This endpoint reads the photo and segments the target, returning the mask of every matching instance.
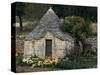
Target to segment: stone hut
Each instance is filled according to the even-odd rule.
[[[43,58],[49,58],[47,57],[54,58],[62,58],[68,54],[71,54],[71,51],[74,50],[74,38],[73,38],[67,33],[62,32],[60,29],[61,22],[60,21],[58,17],[52,9],[53,8],[49,8],[47,12],[45,13],[36,27],[31,33],[26,36],[24,43],[24,57],[28,57],[36,55],[37,56]]]

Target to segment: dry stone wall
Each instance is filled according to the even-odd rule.
[[[23,56],[24,50],[24,35],[23,37],[17,36],[16,37],[16,56]]]
[[[95,48],[97,48],[97,36],[90,36],[92,37],[88,37],[86,40],[86,42],[90,44]]]

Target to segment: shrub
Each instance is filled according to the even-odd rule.
[[[84,49],[82,53],[83,56],[93,56],[97,54],[97,50],[94,48],[93,48],[91,44],[85,43],[84,45]]]
[[[56,66],[57,67],[63,69],[75,69],[88,68],[92,68],[96,67],[97,63],[97,59],[94,57],[80,57],[72,60],[68,59],[70,60],[63,60],[59,62]]]
[[[77,39],[81,40],[85,38],[86,38],[87,34],[89,29],[87,24],[86,23],[85,19],[83,17],[77,16],[67,16],[69,17],[65,17],[63,24],[61,27],[62,31],[71,33],[71,34],[77,38]]]
[[[16,65],[21,65],[22,62],[22,58],[20,57],[16,57]]]

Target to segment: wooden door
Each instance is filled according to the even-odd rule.
[[[50,57],[51,59],[52,55],[52,40],[46,40],[46,44],[45,55],[46,57]]]

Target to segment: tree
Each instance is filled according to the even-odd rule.
[[[76,16],[80,16],[86,18],[84,19],[96,20],[97,22],[97,7],[93,7],[83,6],[79,6],[65,5],[67,6],[63,5],[53,5],[53,8],[57,15],[60,17],[73,16],[73,15]]]
[[[23,30],[23,27],[22,18],[25,14],[24,7],[25,9],[25,3],[18,2],[17,4],[16,2],[16,15],[14,15],[19,17],[20,29]]]
[[[23,30],[23,22],[26,21],[38,21],[43,15],[47,10],[49,6],[50,5],[38,4],[34,3],[33,5],[33,3],[29,3],[17,2],[16,5],[16,15],[14,16],[18,16],[20,25],[20,30]]]
[[[63,24],[61,28],[63,31],[71,33],[73,36],[77,37],[78,40],[82,40],[86,38],[88,35],[89,27],[88,26],[90,25],[87,25],[84,19],[84,18],[77,16],[68,16],[70,17],[65,17],[64,23]]]
[[[36,20],[40,20],[40,19],[47,10],[48,10],[49,6],[50,5],[38,4],[33,3],[35,4],[31,3],[26,3],[26,8],[24,9],[25,13],[25,17],[23,17],[27,20],[32,20],[30,21]]]
[[[77,45],[80,40],[83,45],[83,49],[87,49],[85,48],[86,44],[85,39],[89,36],[91,31],[89,27],[89,24],[84,20],[85,19],[79,16],[68,16],[70,17],[65,17],[63,24],[61,27],[62,31],[67,32],[68,32],[73,35],[76,39],[76,41]]]

